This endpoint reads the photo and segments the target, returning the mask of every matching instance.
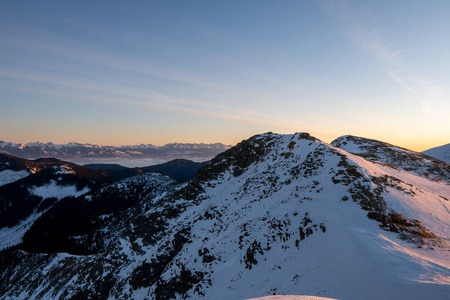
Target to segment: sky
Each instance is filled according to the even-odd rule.
[[[108,145],[162,144],[174,142],[192,143],[196,142],[234,144],[255,134],[267,132],[285,133],[306,132],[326,142],[347,134],[375,139],[419,151],[450,143],[450,0],[423,1],[403,0],[393,1],[341,1],[325,0],[313,1],[265,0],[245,1],[9,1],[0,0],[0,140],[21,143],[40,141],[60,144],[74,142]]]

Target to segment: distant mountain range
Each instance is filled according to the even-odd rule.
[[[71,143],[60,145],[51,143],[43,143],[37,142],[22,144],[0,141],[0,153],[4,153],[23,158],[33,159],[35,158],[50,157],[69,160],[90,159],[141,159],[150,158],[162,160],[170,160],[180,158],[199,160],[208,160],[231,147],[220,143],[207,144],[201,143],[170,143],[163,146],[156,146],[149,144],[145,144],[130,146],[102,146],[90,144]]]

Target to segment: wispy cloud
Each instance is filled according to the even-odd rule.
[[[18,37],[6,34],[1,34],[4,43],[19,50],[32,49],[33,53],[61,59],[65,65],[61,66],[56,65],[55,69],[34,67],[30,65],[23,69],[3,67],[0,71],[0,76],[41,83],[37,88],[21,88],[17,87],[17,91],[47,95],[56,95],[64,99],[77,97],[81,101],[133,106],[150,111],[158,110],[170,114],[177,113],[234,121],[242,123],[265,124],[274,128],[284,128],[289,131],[303,126],[307,123],[294,118],[289,118],[284,114],[280,116],[273,112],[265,112],[254,106],[273,101],[273,96],[265,91],[272,89],[276,91],[285,89],[302,90],[296,85],[283,82],[249,67],[244,71],[239,71],[238,62],[234,63],[236,68],[228,68],[235,73],[225,79],[196,73],[191,70],[186,71],[179,67],[156,64],[149,61],[136,60],[131,56],[123,56],[113,51],[91,47],[87,44],[77,43],[77,40],[50,32],[40,31],[34,36]],[[167,81],[176,89],[183,91],[183,86],[198,90],[204,97],[195,97],[194,94],[178,96],[182,93],[164,92],[151,83],[152,79]],[[112,70],[126,78],[126,82],[120,82],[120,78],[114,78],[105,71],[88,73],[89,68],[77,67],[77,65],[88,65]],[[246,84],[250,81],[257,82],[253,86]],[[45,87],[60,87],[56,91]],[[227,63],[221,63],[222,68],[227,68]],[[277,101],[289,101],[284,98]]]
[[[56,77],[54,74],[43,72],[36,73],[31,70],[0,70],[0,76],[10,78],[39,83],[35,88],[23,85],[11,86],[4,86],[0,85],[0,89],[7,89],[30,94],[57,97],[62,101],[70,101],[74,100],[97,103],[101,105],[134,107],[135,109],[170,114],[181,114],[238,122],[243,124],[266,125],[273,128],[278,128],[291,131],[302,121],[295,119],[255,110],[251,110],[220,103],[178,98],[147,88],[140,88],[117,85],[75,77],[65,75]],[[50,87],[58,87],[56,89]]]
[[[408,64],[406,51],[399,48],[396,42],[389,39],[388,36],[389,30],[382,25],[382,20],[366,7],[357,6],[359,2],[343,1],[322,1],[323,6],[333,13],[341,25],[342,29],[351,41],[369,55],[374,58],[385,71],[387,76],[405,89],[406,92],[411,96],[411,100],[420,102],[423,114],[437,116],[446,113],[438,108],[444,104],[444,100],[448,98],[448,92],[444,87],[420,74],[419,74]]]
[[[375,16],[371,11],[364,7],[356,8],[351,6],[351,2],[347,1],[343,1],[341,2],[335,2],[335,9],[346,33],[353,41],[367,53],[378,60],[381,63],[391,66],[400,65],[405,55],[406,54],[395,47],[394,43],[387,40],[385,31],[378,16]]]
[[[418,98],[422,105],[423,111],[429,115],[434,116],[442,116],[448,119],[448,110],[440,110],[440,107],[444,107],[444,102],[446,98],[447,94],[447,90],[443,87],[428,80],[423,78],[415,78],[418,89],[415,94],[418,94]]]
[[[223,81],[219,82],[203,75],[199,75],[191,71],[183,71],[180,66],[173,67],[139,59],[135,60],[130,56],[126,56],[114,53],[105,49],[100,49],[81,44],[76,40],[71,39],[56,34],[40,31],[35,34],[40,37],[18,37],[5,34],[1,34],[2,42],[10,47],[16,48],[20,51],[28,49],[32,49],[34,53],[38,53],[63,59],[67,62],[70,61],[105,68],[122,72],[130,77],[135,76],[141,76],[141,78],[156,78],[205,89],[212,89],[219,92],[227,92],[237,88],[233,84]],[[134,45],[128,45],[130,48]]]

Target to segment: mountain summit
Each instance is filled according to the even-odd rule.
[[[340,299],[446,299],[450,293],[450,180],[447,163],[429,162],[429,158],[388,144],[375,146],[372,140],[353,137],[344,137],[330,145],[304,133],[285,135],[268,133],[252,137],[218,155],[199,170],[192,180],[142,202],[144,206],[102,251],[87,255],[72,255],[65,253],[32,254],[13,248],[0,253],[1,276],[0,291],[3,299],[87,299],[245,299],[273,295],[315,295],[321,297]],[[82,196],[94,205],[97,198]]]

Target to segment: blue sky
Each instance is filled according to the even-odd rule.
[[[377,139],[420,151],[450,142],[450,76],[449,1],[322,1],[0,1],[0,140],[16,142],[36,141],[62,143],[73,141],[106,145],[125,145],[145,143],[160,145],[170,142],[219,142],[234,144],[254,134],[270,131],[281,133],[307,132],[327,142],[347,133]]]

